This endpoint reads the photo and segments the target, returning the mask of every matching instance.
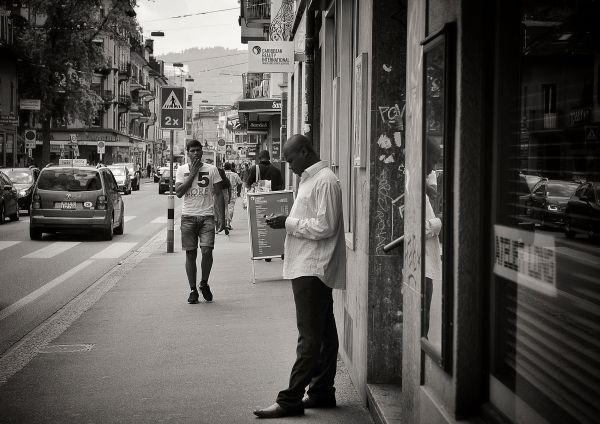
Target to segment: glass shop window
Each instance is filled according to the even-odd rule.
[[[496,114],[494,160],[495,167],[493,203],[491,302],[491,349],[490,402],[514,423],[597,423],[600,416],[600,41],[600,2],[592,0],[521,0],[513,20],[503,20],[499,29],[499,59],[496,76],[499,85]],[[501,72],[509,68],[516,72]]]

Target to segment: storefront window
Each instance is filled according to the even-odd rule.
[[[565,1],[521,0],[519,11],[512,11],[512,17],[499,23],[495,133],[493,196],[494,201],[492,229],[493,256],[491,299],[491,358],[490,401],[511,420],[518,423],[594,423],[600,416],[600,86],[599,80],[600,60],[600,3],[593,0]]]

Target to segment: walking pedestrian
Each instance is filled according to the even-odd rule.
[[[231,188],[229,202],[227,206],[226,217],[226,225],[228,230],[232,230],[231,224],[234,213],[234,209],[235,207],[237,190],[242,184],[240,177],[232,170],[232,164],[228,162],[224,166],[225,173],[231,185]]]
[[[147,178],[150,178],[152,170],[152,166],[149,162],[146,167],[147,174]]]
[[[191,291],[188,298],[188,303],[198,303],[199,295],[196,285],[197,275],[197,267],[196,263],[198,244],[200,247],[202,256],[201,263],[201,279],[199,288],[206,301],[212,301],[213,297],[208,281],[213,262],[213,253],[215,234],[215,217],[217,224],[217,230],[223,229],[225,222],[224,211],[225,207],[223,197],[222,180],[215,166],[202,162],[202,146],[198,140],[192,140],[187,143],[188,163],[178,167],[176,175],[175,191],[178,198],[183,198],[183,204],[181,220],[181,230],[182,248],[186,253],[185,269]]]
[[[229,235],[229,227],[227,223],[228,210],[228,206],[229,202],[232,192],[231,188],[231,184],[223,168],[217,167],[217,171],[218,171],[222,181],[222,185],[223,199],[225,219],[225,225],[223,229],[216,229],[216,232],[219,233],[224,229],[226,235]]]
[[[284,251],[283,278],[292,280],[298,332],[297,357],[292,369],[288,388],[279,392],[275,404],[263,409],[254,410],[254,414],[261,418],[274,418],[303,415],[305,408],[330,408],[336,406],[334,382],[336,371],[338,347],[338,336],[333,311],[332,289],[344,289],[346,282],[346,261],[341,188],[336,176],[319,157],[306,137],[297,133],[287,141],[283,150],[284,157],[293,172],[301,177],[297,196],[289,215],[269,216],[266,222],[272,228],[286,228]],[[308,385],[307,397],[304,391]]]
[[[259,168],[260,180],[267,180],[271,181],[271,191],[284,190],[284,183],[280,170],[270,163],[270,154],[266,149],[259,152],[257,165]],[[256,166],[249,169],[249,174],[246,181],[246,184],[248,188],[252,187],[254,183],[258,184]]]

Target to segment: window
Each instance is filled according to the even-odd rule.
[[[490,300],[491,346],[489,390],[491,403],[515,423],[595,423],[600,414],[600,223],[595,195],[600,179],[600,121],[597,113],[600,102],[597,53],[599,4],[592,0],[553,2],[541,0],[522,0],[515,3],[518,9],[505,13],[498,11],[498,61],[495,66],[497,78],[493,172],[493,180],[489,185],[493,198],[491,237],[492,267]],[[529,194],[520,183],[525,175],[537,175],[543,178]]]

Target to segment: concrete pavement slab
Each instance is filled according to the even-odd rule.
[[[167,255],[164,243],[126,275],[63,333],[50,343],[21,370],[0,387],[0,423],[235,423],[256,422],[251,410],[272,404],[278,391],[285,388],[294,359],[297,335],[294,306],[290,283],[281,279],[282,260],[275,259],[271,262],[255,261],[257,283],[253,285],[246,217],[238,202],[231,235],[217,234],[210,284],[214,295],[213,303],[187,304],[188,288],[184,267],[185,256],[180,247],[179,232],[175,232],[175,253]],[[371,418],[359,400],[342,362],[339,368],[336,384],[339,408],[328,410],[308,410],[305,416],[269,421],[291,423],[372,423]]]

